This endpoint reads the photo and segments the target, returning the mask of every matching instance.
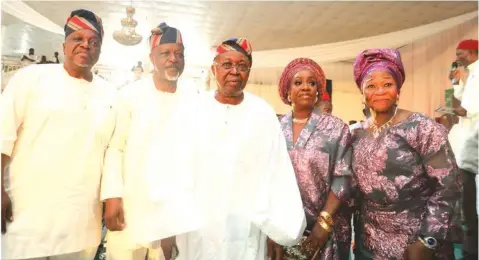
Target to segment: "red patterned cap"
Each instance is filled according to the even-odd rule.
[[[252,48],[250,43],[247,39],[241,38],[231,38],[221,43],[216,49],[216,56],[229,51],[235,51],[240,52],[247,56],[250,61],[252,61]]]
[[[64,29],[65,33],[65,37],[77,30],[87,29],[92,30],[99,34],[99,35],[102,40],[104,33],[101,18],[92,12],[88,10],[83,9],[79,9],[71,12],[71,14],[67,20]]]

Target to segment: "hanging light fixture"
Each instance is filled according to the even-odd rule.
[[[135,8],[132,6],[130,6],[126,8],[127,17],[122,19],[121,21],[122,29],[119,31],[115,31],[113,34],[113,38],[119,43],[123,45],[130,46],[136,45],[140,43],[141,42],[143,37],[137,33],[136,34],[135,28],[137,25],[137,21],[133,19],[133,16],[135,12]]]

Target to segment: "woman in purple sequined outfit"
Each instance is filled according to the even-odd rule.
[[[293,60],[284,70],[279,85],[279,93],[283,102],[293,107],[292,111],[281,118],[281,125],[286,138],[287,146],[295,171],[308,223],[307,231],[301,244],[294,247],[286,248],[284,260],[310,260],[315,252],[314,259],[345,260],[349,259],[351,235],[351,228],[350,224],[351,214],[350,209],[345,201],[349,198],[350,184],[352,178],[351,167],[351,158],[350,135],[347,124],[333,116],[313,109],[320,100],[328,100],[329,96],[326,91],[326,79],[320,66],[311,59],[300,58]],[[322,227],[319,218],[322,212],[328,212],[332,217],[332,231],[328,232]]]
[[[356,83],[364,97],[363,102],[371,111],[373,116],[359,129],[355,130],[352,137],[353,153],[353,170],[359,195],[357,204],[358,216],[355,241],[356,245],[355,254],[356,259],[413,260],[454,259],[452,242],[455,230],[457,217],[460,212],[456,211],[460,196],[459,176],[455,160],[448,141],[446,128],[424,115],[397,108],[400,90],[406,77],[399,52],[393,49],[371,49],[363,52],[357,57],[354,66],[354,75]]]

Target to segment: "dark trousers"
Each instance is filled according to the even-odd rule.
[[[473,259],[476,260],[478,259],[478,218],[476,206],[476,185],[475,178],[476,174],[465,170],[461,169],[461,173],[463,182],[463,211],[466,229],[464,242],[463,249],[463,255],[465,260]]]

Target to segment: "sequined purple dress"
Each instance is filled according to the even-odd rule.
[[[447,139],[447,132],[445,128],[422,114],[414,113],[407,119],[385,130],[376,138],[362,129],[356,130],[352,138],[353,150],[353,160],[352,165],[359,196],[357,201],[358,217],[355,237],[356,247],[355,253],[356,259],[396,260],[405,259],[408,245],[415,242],[419,235],[435,237],[440,243],[434,259],[454,259],[453,253],[452,240],[457,237],[458,206],[460,194],[459,174],[454,157]]]
[[[350,183],[352,176],[350,164],[351,160],[350,134],[347,125],[339,119],[333,116],[314,112],[300,134],[295,145],[293,141],[292,116],[290,112],[281,118],[281,125],[286,138],[287,146],[295,171],[308,224],[307,230],[311,230],[331,191],[341,200],[349,199]],[[351,211],[346,201],[334,218],[335,224],[331,238],[315,259],[341,260],[349,258],[351,235]],[[305,252],[302,252],[299,245],[294,247],[287,248],[287,260],[310,259]]]

